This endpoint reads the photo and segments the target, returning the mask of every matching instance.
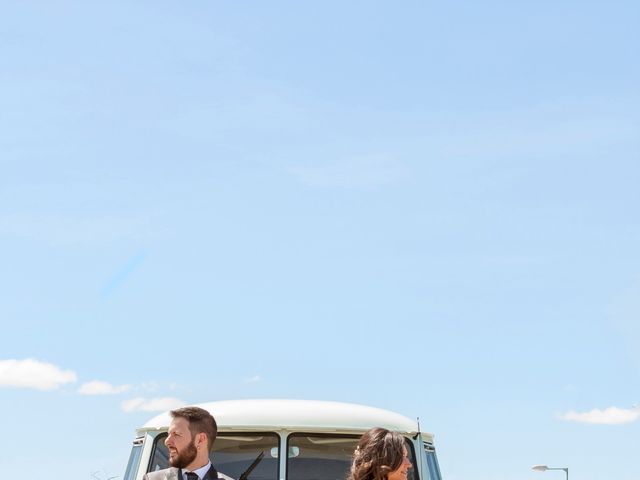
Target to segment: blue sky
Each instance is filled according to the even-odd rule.
[[[17,476],[37,455],[39,468],[53,478],[105,479],[123,473],[134,430],[159,410],[178,404],[238,398],[303,398],[358,402],[421,417],[422,426],[434,433],[445,480],[553,480],[562,472],[533,473],[531,465],[569,466],[573,478],[637,480],[640,403],[640,124],[639,3],[628,1],[541,1],[535,2],[124,2],[5,2],[0,20],[0,316],[3,340],[0,355],[0,405],[5,413],[0,461],[7,477]]]

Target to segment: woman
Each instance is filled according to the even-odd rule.
[[[376,427],[366,432],[359,441],[355,451],[348,480],[407,480],[407,472],[412,465],[408,458],[406,442],[402,435],[383,428]]]

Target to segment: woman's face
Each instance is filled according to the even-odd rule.
[[[398,468],[387,475],[387,480],[407,480],[407,474],[409,469],[412,465],[408,458],[408,454],[406,448],[405,448],[403,452],[403,458],[402,462]]]

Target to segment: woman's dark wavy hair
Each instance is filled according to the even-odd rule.
[[[360,439],[354,453],[350,473],[347,480],[386,480],[388,474],[399,468],[403,461],[406,444],[403,436],[398,433],[389,431],[383,428],[378,427],[368,430]]]

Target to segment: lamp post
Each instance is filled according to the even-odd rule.
[[[569,480],[569,471],[568,467],[549,467],[546,465],[536,465],[531,468],[536,471],[558,470],[562,470],[565,472],[566,476],[566,480]]]

